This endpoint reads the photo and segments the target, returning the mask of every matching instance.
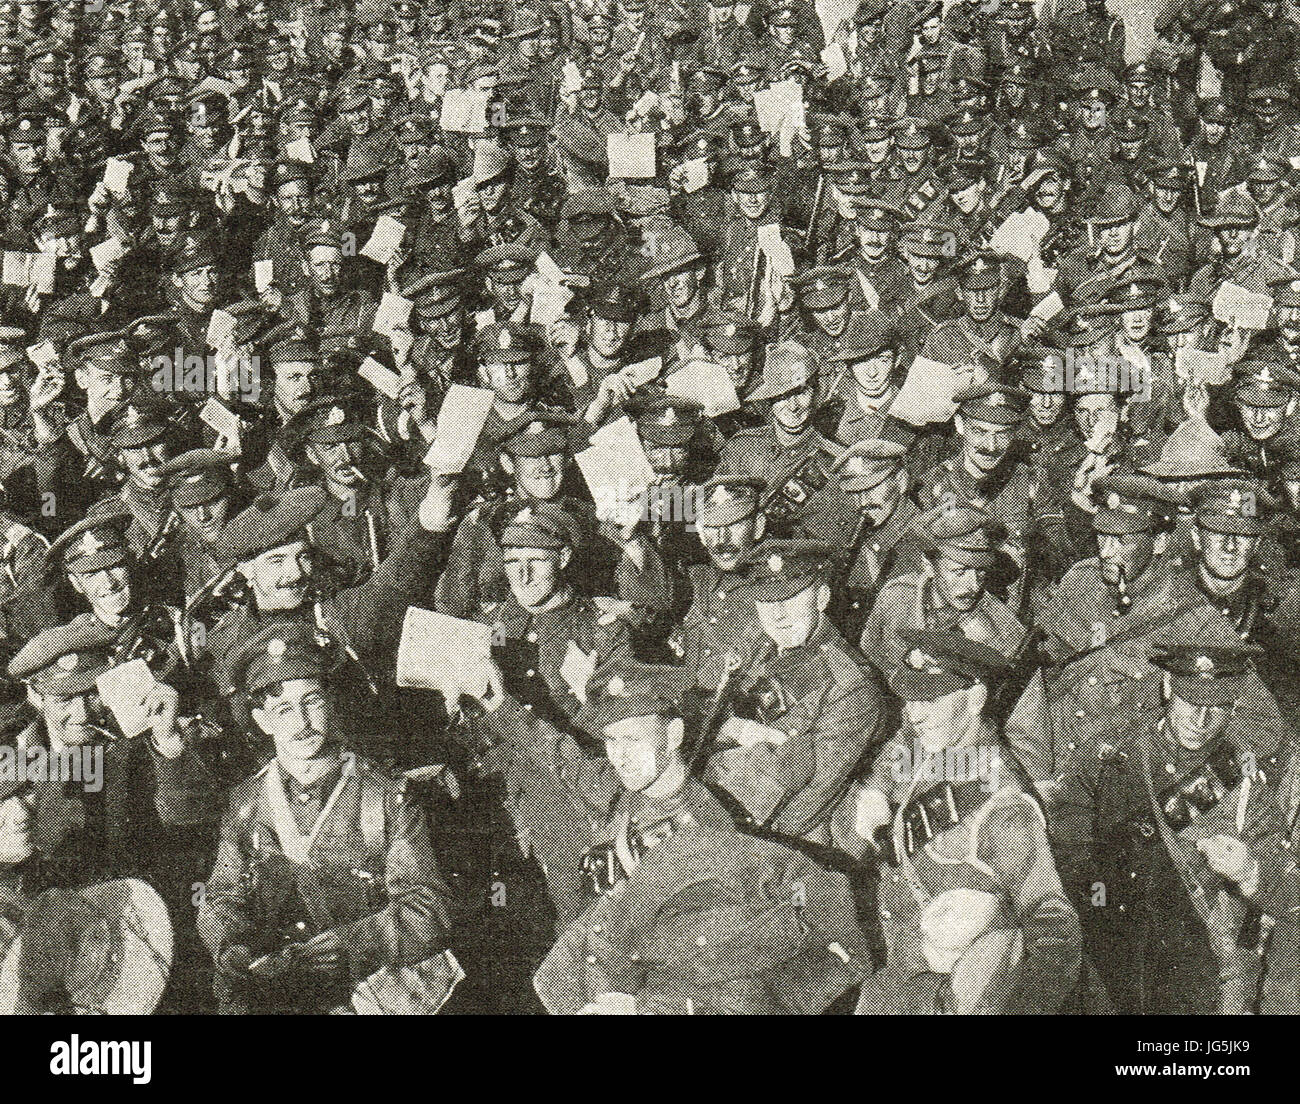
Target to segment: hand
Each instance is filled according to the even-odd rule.
[[[547,341],[562,356],[567,359],[575,354],[580,340],[580,330],[573,320],[568,318],[561,318],[552,323],[547,330]]]
[[[437,533],[448,531],[451,527],[452,504],[457,480],[457,476],[443,475],[434,472],[425,496],[420,505],[418,512],[420,523],[427,531]]]
[[[16,795],[0,802],[0,866],[21,864],[37,851],[31,833],[31,810],[26,800]]]
[[[621,993],[601,993],[581,1010],[578,1015],[636,1015],[636,1000],[634,996]]]
[[[1208,410],[1210,400],[1207,386],[1201,381],[1189,379],[1183,391],[1182,397],[1183,407],[1190,418],[1204,419]]]
[[[1239,838],[1222,833],[1196,842],[1197,850],[1201,852],[1211,870],[1222,877],[1239,885],[1256,880],[1258,873],[1258,864],[1249,847]]]
[[[414,335],[408,326],[400,326],[393,329],[390,334],[390,342],[396,362],[400,365],[405,365],[409,360],[410,354],[414,344]]]
[[[146,700],[146,711],[151,723],[152,742],[155,749],[164,759],[172,760],[178,758],[185,750],[185,740],[177,725],[179,692],[167,683],[156,683]]]
[[[102,180],[97,182],[88,201],[89,212],[101,216],[107,212],[112,203],[112,195]]]
[[[358,1015],[433,1015],[441,1006],[430,1001],[426,994],[426,987],[418,972],[407,965],[396,969],[385,967],[358,984],[351,998],[352,1007]]]
[[[1023,321],[1020,326],[1021,339],[1026,342],[1033,342],[1039,339],[1046,330],[1047,326],[1046,320],[1040,317],[1032,316]]]
[[[342,936],[336,930],[327,930],[313,937],[301,946],[297,960],[302,969],[315,974],[330,974],[338,971],[342,967],[345,944]]]
[[[855,805],[854,832],[865,840],[872,841],[877,830],[891,823],[892,816],[888,800],[883,792],[873,787],[864,787],[859,791]]]
[[[34,412],[47,410],[63,393],[66,385],[66,378],[58,361],[52,361],[38,371],[29,391],[29,408]]]
[[[278,313],[283,306],[284,298],[282,291],[272,283],[259,296],[260,302],[272,313]]]
[[[630,52],[622,56],[619,65],[620,72],[625,75],[629,75],[636,69],[638,62],[638,54],[635,52]]]
[[[423,425],[429,422],[427,406],[427,394],[422,382],[418,379],[414,367],[406,363],[399,374],[398,401],[404,410],[409,413],[413,421],[418,425]]]
[[[25,289],[24,298],[25,305],[30,312],[34,314],[40,313],[42,309],[42,296],[34,286],[29,286]]]

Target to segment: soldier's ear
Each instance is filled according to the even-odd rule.
[[[566,569],[571,561],[572,557],[572,549],[568,547],[560,548],[558,563],[561,570]]]
[[[26,689],[27,700],[38,713],[43,713],[43,695],[37,691],[31,686],[27,684]]]
[[[1298,400],[1297,396],[1293,394],[1286,407],[1286,417],[1290,417],[1296,412]]]
[[[666,729],[669,750],[676,750],[683,745],[685,734],[684,721],[680,718],[675,718],[667,722]]]
[[[269,716],[265,710],[259,707],[250,705],[249,710],[249,715],[260,730],[267,735],[271,735],[271,727],[269,721]]]
[[[819,585],[817,593],[817,604],[820,612],[825,612],[829,605],[831,597],[831,589],[828,583],[823,583]]]
[[[1198,526],[1193,525],[1190,530],[1191,539],[1195,550],[1199,553],[1202,545],[1201,536]]]
[[[1162,555],[1168,546],[1169,536],[1168,532],[1161,532],[1155,536],[1153,543],[1153,550],[1155,555]]]
[[[502,452],[499,457],[500,463],[503,470],[508,476],[513,477],[515,474],[516,467],[512,457],[509,454]]]
[[[765,513],[761,510],[755,515],[754,532],[754,536],[755,542],[761,541],[766,533],[767,525],[767,521]]]
[[[954,414],[954,425],[957,433],[963,437],[965,434],[965,419],[959,414]]]
[[[1163,699],[1167,704],[1173,698],[1172,688],[1172,677],[1169,671],[1162,672],[1162,693]]]

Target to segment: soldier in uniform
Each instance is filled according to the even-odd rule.
[[[1235,465],[1251,473],[1272,493],[1282,492],[1282,473],[1287,463],[1300,454],[1300,431],[1294,423],[1292,408],[1300,391],[1300,377],[1287,367],[1272,360],[1249,357],[1236,365],[1236,375],[1230,389],[1231,411],[1229,424],[1220,427],[1224,453]]]
[[[1154,710],[1116,714],[1125,722],[1099,732],[1083,730],[1072,746],[1061,791],[1052,805],[1054,844],[1065,884],[1084,919],[1084,950],[1099,969],[1116,1010],[1126,1014],[1248,1013],[1254,1007],[1260,961],[1253,945],[1245,887],[1216,872],[1206,859],[1226,846],[1223,836],[1248,845],[1279,829],[1276,777],[1288,741],[1275,704],[1254,676],[1248,661],[1258,650],[1240,642],[1220,648],[1200,643],[1173,645],[1151,656],[1159,671],[1163,698]]]
[[[857,1014],[1054,1014],[1061,1010],[1082,972],[1079,918],[1066,896],[1051,853],[1043,810],[999,743],[992,699],[998,680],[1007,676],[1010,661],[999,650],[956,631],[924,628],[906,632],[915,662],[902,665],[889,678],[890,689],[903,701],[903,728],[881,749],[871,776],[854,794],[854,835],[879,848],[875,835],[887,828],[886,862],[881,866],[878,912],[887,948],[885,969],[863,985]],[[938,918],[950,896],[964,894],[959,900],[966,923],[978,922],[962,941],[943,938]],[[951,750],[963,748],[962,768],[933,771],[933,761],[957,762]]]
[[[228,521],[239,508],[238,489],[230,455],[210,449],[190,449],[165,462],[160,469],[160,474],[167,482],[171,507],[180,519],[181,527],[177,539],[180,581],[183,585],[183,597],[188,601],[223,572],[224,567],[213,555],[212,548]]]
[[[999,367],[1006,362],[1019,340],[1019,329],[999,312],[1000,299],[1006,285],[1002,263],[995,256],[977,253],[956,269],[963,310],[960,317],[941,322],[930,331],[922,348],[922,355],[939,362],[960,367],[973,366],[988,371]]]
[[[375,764],[344,749],[330,655],[309,625],[271,625],[245,641],[230,668],[253,724],[276,745],[273,761],[234,790],[198,915],[198,928],[217,965],[216,995],[221,1013],[322,1012],[346,1003],[354,987],[381,968],[415,966],[446,947],[449,890],[441,880],[424,811],[407,793],[404,782],[389,777]]]
[[[1202,214],[1198,222],[1213,232],[1216,246],[1213,257],[1196,270],[1188,287],[1188,298],[1202,302],[1212,302],[1221,286],[1228,281],[1251,292],[1266,293],[1270,285],[1280,282],[1294,271],[1272,256],[1255,241],[1260,219],[1258,208],[1251,197],[1230,190],[1222,196],[1213,214]]]
[[[1139,207],[1136,196],[1128,186],[1119,184],[1107,188],[1097,201],[1092,213],[1086,220],[1096,236],[1097,247],[1082,246],[1062,259],[1058,267],[1054,289],[1068,308],[1097,304],[1121,279],[1151,278],[1164,280],[1162,264],[1146,253],[1136,234]]]

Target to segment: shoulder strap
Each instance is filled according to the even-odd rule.
[[[386,832],[385,795],[381,777],[376,774],[367,766],[359,766],[360,829],[366,850],[373,854],[382,855],[386,849]]]

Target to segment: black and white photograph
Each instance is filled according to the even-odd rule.
[[[454,1018],[563,1016],[966,1017],[923,1030],[1034,1052],[1031,1015],[1086,1057],[1078,1082],[1246,1079],[1288,1053],[1251,1035],[1300,1001],[1300,0],[0,0],[0,1013],[36,1032],[19,1072],[162,1085],[168,1072],[255,1045],[265,1016],[314,1018],[315,1048],[359,1046],[382,1066],[419,1055]],[[924,1070],[915,1023],[875,1019],[859,1038]],[[555,1038],[593,1080],[626,1049],[587,1032]],[[432,1017],[371,1034],[374,1016]]]

